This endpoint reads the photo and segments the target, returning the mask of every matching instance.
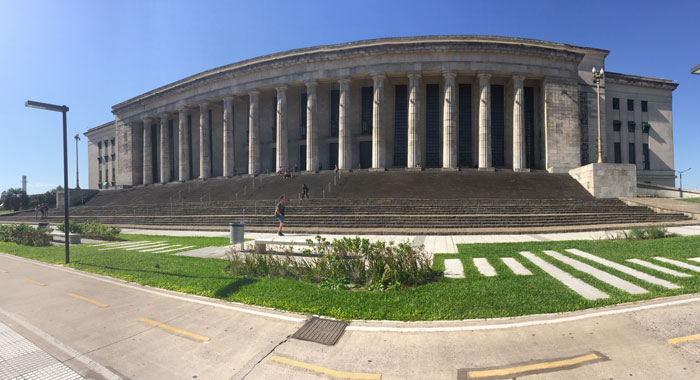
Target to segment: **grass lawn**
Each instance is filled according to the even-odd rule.
[[[679,200],[686,201],[684,202],[700,203],[700,198],[680,198]]]
[[[71,251],[71,267],[156,287],[308,314],[316,314],[345,319],[438,320],[512,316],[569,311],[657,297],[700,292],[700,274],[680,269],[694,276],[687,278],[678,278],[627,263],[623,259],[632,258],[648,259],[655,255],[679,259],[700,256],[700,237],[676,237],[649,241],[581,241],[460,245],[458,255],[436,255],[435,269],[442,269],[445,258],[460,258],[464,263],[466,279],[442,279],[434,283],[402,291],[377,293],[362,291],[333,290],[298,281],[273,278],[252,279],[231,276],[226,273],[227,260],[188,257],[120,250],[101,251],[87,246],[74,246]],[[554,250],[571,257],[577,258],[565,252],[565,248],[577,248],[681,285],[682,289],[670,290],[650,284],[583,259],[579,260],[618,276],[649,290],[648,294],[630,295],[556,261],[543,254],[542,250]],[[517,253],[523,250],[528,250],[610,295],[608,299],[593,301],[586,300],[545,273]],[[28,247],[7,243],[0,243],[0,251],[29,258],[57,264],[63,262],[63,247]],[[488,278],[480,275],[470,260],[474,257],[486,257],[500,275]],[[533,276],[514,276],[498,257],[513,257],[533,272]],[[138,237],[124,236],[130,240],[164,240],[166,237]],[[671,266],[652,260],[648,260],[662,266]],[[214,239],[210,238],[171,238],[176,239]]]

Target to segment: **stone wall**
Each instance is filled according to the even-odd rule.
[[[87,189],[69,189],[68,198],[69,196],[69,207],[77,206],[78,205],[82,205],[99,192],[99,190]],[[57,190],[56,195],[56,207],[60,209],[64,207],[64,190]]]
[[[578,88],[576,82],[546,78],[544,82],[545,108],[545,119],[546,169],[553,173],[565,173],[574,168],[580,166],[581,152],[581,141],[579,125]]]
[[[635,165],[629,164],[593,163],[570,170],[569,174],[575,179],[592,195],[597,198],[607,198],[630,197],[636,196],[636,190],[637,182]]]

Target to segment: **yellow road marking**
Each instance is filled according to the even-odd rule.
[[[75,298],[78,299],[91,303],[100,307],[107,307],[110,305],[105,304],[95,300],[72,293],[67,293],[67,295]]]
[[[594,353],[590,354],[556,361],[536,363],[505,368],[484,370],[472,370],[468,372],[468,379],[474,379],[501,376],[514,376],[522,373],[536,371],[551,370],[563,367],[573,366],[595,360],[602,359],[602,357]]]
[[[46,286],[46,284],[26,277],[23,277],[24,280],[32,283],[39,286]]]
[[[690,341],[700,340],[700,334],[696,334],[694,335],[693,335],[681,337],[670,339],[668,339],[668,342],[672,344],[680,343]]]
[[[139,318],[139,321],[141,321],[163,329],[174,333],[180,335],[196,340],[201,341],[209,341],[211,338],[204,336],[194,333],[193,333],[173,327],[163,323],[146,318]]]
[[[294,360],[278,356],[272,356],[270,360],[296,367],[305,369],[319,373],[324,374],[343,379],[362,380],[381,380],[381,374],[365,373],[358,373],[338,371],[323,367]]]

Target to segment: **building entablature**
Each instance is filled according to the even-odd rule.
[[[607,83],[612,84],[636,86],[647,87],[672,91],[676,89],[679,84],[671,80],[656,78],[633,75],[610,72],[605,72],[605,79]]]
[[[608,54],[605,50],[578,47],[562,44],[516,38],[460,36],[423,37],[373,40],[293,50],[251,59],[203,72],[154,90],[113,106],[113,112],[120,116],[130,115],[137,109],[170,101],[195,96],[194,101],[198,101],[198,95],[217,97],[264,88],[316,80],[335,80],[342,77],[369,76],[376,73],[399,74],[415,71],[455,71],[459,74],[488,70],[496,72],[523,71],[537,75],[571,76],[585,54]],[[219,94],[210,90],[224,88],[226,93]]]

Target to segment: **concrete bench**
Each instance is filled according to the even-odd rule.
[[[270,246],[291,247],[293,251],[295,247],[311,248],[309,247],[319,245],[313,238],[313,242],[310,244],[306,241],[305,237],[304,240],[268,239],[256,239],[254,243],[255,245],[255,252],[262,253],[267,252],[267,247]]]
[[[69,233],[69,244],[73,245],[76,244],[81,244],[81,235],[76,233]],[[55,242],[57,240],[64,241],[65,237],[65,233],[61,231],[56,230],[52,232],[51,231],[50,235]]]

